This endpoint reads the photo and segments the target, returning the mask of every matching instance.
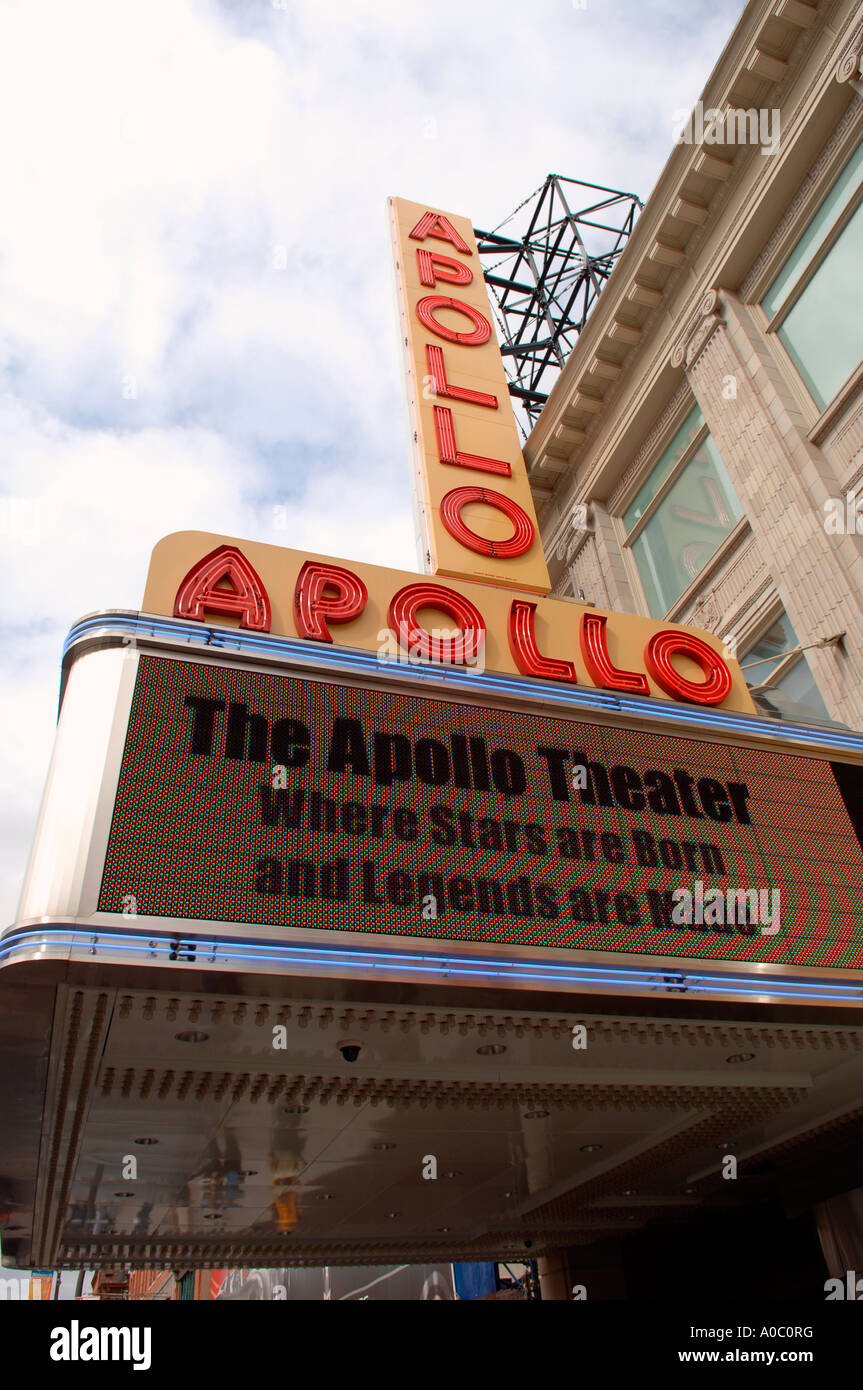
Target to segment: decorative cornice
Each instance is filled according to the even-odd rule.
[[[746,302],[757,285],[762,274],[796,222],[827,168],[832,162],[837,150],[856,121],[860,111],[860,100],[855,98],[846,109],[815,162],[801,184],[796,195],[743,282],[739,292],[740,298]]]
[[[863,56],[863,18],[861,18],[852,32],[842,56],[837,66],[835,75],[837,82],[844,83],[854,79],[858,74]]]
[[[696,599],[691,616],[692,622],[697,622],[698,627],[715,633],[721,623],[723,617],[713,592],[710,592]]]
[[[567,565],[572,565],[584,547],[589,537],[593,537],[594,533],[594,528],[590,526],[582,530],[577,530],[567,546],[566,551],[565,558]]]
[[[684,365],[687,369],[692,366],[715,330],[723,321],[717,309],[719,302],[719,295],[717,289],[711,289],[704,294],[698,308],[690,318],[683,332],[675,344],[670,357],[670,364],[674,369]]]
[[[570,564],[589,536],[594,533],[587,504],[577,503],[570,507],[558,530],[554,552],[554,557]]]

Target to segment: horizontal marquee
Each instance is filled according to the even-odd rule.
[[[847,764],[506,710],[207,663],[140,655],[98,901],[99,912],[198,923],[232,923],[280,936],[300,927],[355,941],[383,936],[661,957],[765,963],[774,966],[860,968],[863,933],[863,847],[860,839],[861,769]]]
[[[383,664],[414,662],[434,666],[463,665],[480,673],[485,670],[526,677],[747,713],[755,710],[741,670],[716,636],[686,626],[597,609],[592,606],[452,579],[419,575],[200,532],[180,532],[162,539],[154,550],[144,598],[145,612],[292,637],[377,653]]]

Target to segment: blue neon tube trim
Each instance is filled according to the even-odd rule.
[[[682,967],[660,966],[619,966],[518,961],[507,961],[492,957],[478,958],[440,954],[339,946],[265,942],[219,937],[193,930],[186,934],[174,932],[160,934],[156,931],[125,933],[101,928],[77,930],[76,938],[91,943],[94,937],[105,942],[114,941],[149,945],[162,940],[176,950],[177,943],[191,947],[199,954],[203,948],[212,945],[235,946],[248,956],[275,950],[293,956],[302,950],[311,958],[329,959],[335,956],[347,959],[401,962],[416,960],[435,962],[441,968],[452,968],[453,964],[496,968],[511,973],[518,967],[527,972],[554,970],[555,975],[571,975],[577,978],[587,975],[628,978],[637,975],[652,978],[657,973],[682,975]],[[21,929],[21,935],[50,935],[66,931],[76,932],[74,928],[45,926],[38,928]],[[723,981],[736,978],[728,974],[699,971],[697,978],[707,981]],[[817,988],[819,982],[807,982],[804,976],[795,984]],[[863,983],[841,987],[863,994]],[[739,976],[739,980],[750,983],[750,976]],[[267,959],[281,958],[267,955]]]
[[[344,968],[395,962],[409,974],[508,979],[592,985],[657,988],[687,994],[717,992],[743,997],[758,995],[803,1000],[846,1002],[863,1001],[863,986],[834,983],[829,986],[808,979],[790,980],[761,975],[757,979],[701,971],[688,973],[677,967],[616,967],[553,965],[436,956],[332,947],[272,946],[223,938],[217,943],[210,937],[194,939],[190,936],[148,934],[144,936],[107,931],[77,931],[57,926],[23,930],[0,943],[0,959],[31,947],[35,941],[44,946],[46,936],[58,947],[110,949],[110,943],[146,957],[175,955],[193,947],[195,955],[217,961],[275,962],[287,965]]]
[[[863,752],[863,735],[769,720],[658,700],[610,694],[590,688],[569,687],[564,691],[550,682],[521,680],[498,673],[485,673],[479,678],[468,671],[425,667],[417,663],[381,662],[375,654],[318,643],[311,652],[308,643],[288,638],[249,634],[236,629],[204,628],[190,622],[104,615],[85,619],[72,627],[63,645],[64,657],[72,645],[90,631],[112,629],[185,638],[192,645],[210,649],[283,654],[308,667],[310,657],[321,669],[336,668],[354,673],[379,675],[389,666],[419,682],[427,681],[480,699],[484,691],[549,702],[578,711],[602,710],[679,724],[682,717],[688,724],[763,736],[769,731],[771,739],[792,742],[796,735],[805,737],[810,743],[836,749]]]

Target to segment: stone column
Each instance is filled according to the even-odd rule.
[[[567,1263],[564,1251],[555,1251],[537,1260],[537,1267],[542,1301],[567,1301],[572,1297],[568,1282]]]
[[[611,610],[635,613],[639,611],[630,584],[620,543],[617,536],[612,518],[604,504],[595,500],[590,503],[590,513],[593,520],[597,563],[606,592],[607,600],[606,606]]]
[[[807,650],[806,655],[831,717],[856,728],[863,727],[863,537],[855,534],[827,535],[824,502],[841,496],[838,482],[819,449],[808,440],[806,422],[772,355],[770,344],[747,306],[732,292],[708,291],[674,348],[670,363],[683,367],[750,524],[763,561],[771,575],[802,647],[844,631],[841,645]]]

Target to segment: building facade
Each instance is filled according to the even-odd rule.
[[[668,112],[672,154],[529,439],[525,453],[556,596],[705,627],[723,638],[739,659],[763,710],[863,726],[863,323],[860,308],[863,273],[863,7],[845,0],[809,5],[796,0],[750,0],[690,119]]]
[[[141,611],[105,610],[80,620],[66,643],[59,731],[18,919],[0,940],[0,1109],[6,1119],[3,1249],[16,1268],[95,1269],[97,1296],[171,1299],[392,1294],[407,1264],[424,1298],[451,1296],[444,1265],[536,1262],[544,1298],[664,1298],[687,1286],[707,1295],[811,1296],[862,1267],[859,1187],[863,1028],[858,1021],[863,964],[863,738],[849,729],[799,729],[755,719],[735,666],[737,705],[719,708],[732,685],[648,695],[672,623],[692,624],[735,646],[763,700],[851,726],[863,724],[863,543],[853,498],[863,463],[858,293],[863,15],[844,3],[756,0],[747,7],[527,443],[530,479],[556,589],[571,605],[465,578],[413,575],[195,531],[160,541]],[[380,661],[381,627],[412,629],[412,613],[430,605],[487,640],[487,671]],[[450,488],[447,468],[510,464],[473,432],[472,418],[420,396],[439,509],[489,501],[486,489]],[[441,399],[492,412],[498,398],[462,385],[493,332],[474,301],[462,301],[481,342],[433,319],[442,296],[425,296],[424,330],[444,329],[452,395],[434,342],[414,343],[414,382],[430,362]],[[684,645],[710,680],[725,662],[692,633]],[[402,225],[456,231],[425,208]],[[435,259],[465,285],[464,264],[440,253]],[[689,905],[673,920],[670,900],[678,883]],[[414,292],[430,266],[416,252]]]

